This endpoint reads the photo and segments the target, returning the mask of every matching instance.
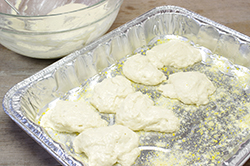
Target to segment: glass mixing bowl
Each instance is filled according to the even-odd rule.
[[[45,59],[60,58],[78,49],[91,42],[105,33],[106,33],[113,23],[118,13],[123,0],[44,0],[9,0],[18,10],[22,15],[17,15],[11,7],[5,2],[0,3],[0,43],[4,46],[13,51],[22,55],[35,58]]]

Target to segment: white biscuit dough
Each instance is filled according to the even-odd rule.
[[[119,125],[110,126],[90,129],[89,129],[78,135],[73,142],[73,145],[75,152],[80,153],[84,152],[88,156],[89,162],[89,166],[111,166],[117,162],[123,166],[129,166],[133,164],[136,159],[140,154],[139,145],[139,138],[137,134],[128,128],[124,126]]]
[[[129,80],[122,76],[117,76],[113,78],[108,78],[97,84],[94,88],[93,96],[92,97],[90,103],[100,111],[98,112],[107,113],[116,113],[116,110],[118,106],[124,99],[128,94],[133,93],[134,93],[134,89],[132,86],[130,81]]]
[[[140,92],[136,92],[127,96],[125,100],[122,103],[117,111],[116,116],[116,124],[118,124],[126,126],[135,131],[143,130],[146,131],[170,132],[173,132],[178,130],[180,125],[179,119],[175,116],[172,110],[165,109],[160,107],[154,106],[154,102],[148,97],[150,96],[145,95]]]
[[[72,28],[72,29],[76,27],[76,25],[78,25],[75,21],[75,19],[73,23],[69,18],[69,21],[67,21],[60,19],[55,19],[47,18],[47,19],[36,22],[36,24],[31,25],[30,29],[31,28],[34,32],[34,30],[39,31],[49,31],[52,29],[59,29],[63,27],[70,29]],[[71,3],[63,6],[58,7],[53,10],[46,15],[48,15],[57,14],[74,11],[75,10],[79,10],[88,7],[88,6],[83,4],[77,3]],[[79,19],[76,21],[80,21]],[[65,38],[65,37],[66,36],[62,37]]]
[[[166,78],[163,72],[159,71],[148,59],[147,57],[139,54],[137,54],[127,59],[123,66],[123,72],[126,77],[131,80],[135,82],[140,83],[146,85],[156,85],[162,82],[162,81],[166,80]]]
[[[43,115],[40,124],[43,127],[47,128],[51,128],[57,131],[62,132],[74,133],[75,132],[81,132],[88,128],[100,127],[109,125],[108,124],[108,122],[102,119],[98,112],[88,104],[82,101],[68,101],[58,100],[55,107],[50,109],[50,110]]]
[[[70,4],[66,4],[62,6],[56,8],[49,12],[47,15],[55,14],[66,13],[64,12],[69,12],[82,9],[88,7],[87,5],[79,3],[68,3]]]
[[[203,105],[208,103],[209,101],[209,95],[210,95],[214,93],[216,89],[212,83],[206,76],[205,74],[198,72],[178,72],[180,73],[175,73],[170,75],[168,81],[167,79],[168,84],[162,85],[158,88],[166,98],[167,97],[178,99],[184,103],[186,104],[190,104]]]
[[[172,66],[177,68],[181,68],[186,67],[192,65],[197,62],[201,61],[202,59],[201,53],[199,49],[184,41],[177,39],[173,39],[165,43],[155,46],[150,50],[146,51],[146,55],[153,65],[154,64],[157,68],[161,68],[164,66]]]

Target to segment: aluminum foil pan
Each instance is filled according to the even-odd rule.
[[[178,101],[165,98],[153,87],[147,87],[133,83],[135,88],[150,95],[157,105],[172,109],[181,120],[181,130],[175,133],[139,132],[141,154],[134,165],[208,165],[243,165],[249,157],[250,139],[250,92],[249,88],[250,82],[250,37],[244,35],[183,8],[172,6],[160,6],[146,13],[116,29],[80,50],[73,53],[17,84],[7,92],[3,100],[4,111],[27,133],[63,165],[87,165],[87,156],[75,154],[71,144],[75,134],[65,134],[42,128],[39,124],[40,119],[46,109],[52,107],[56,100],[61,99],[75,100],[81,98],[87,100],[91,97],[91,91],[96,83],[108,77],[112,77],[118,74],[122,74],[121,70],[124,60],[131,55],[138,53],[144,54],[149,49],[155,45],[172,38],[178,38],[191,43],[205,52],[202,62],[183,69],[178,69],[167,67],[162,69],[167,76],[173,72],[194,70],[204,72],[217,88],[216,93],[211,96],[209,105],[197,107],[192,105],[185,105]],[[113,124],[115,120],[113,115],[103,115],[102,117]]]

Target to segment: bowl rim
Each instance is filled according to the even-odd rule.
[[[32,16],[22,15],[12,14],[4,13],[0,12],[0,15],[10,16],[16,18],[38,18],[47,17],[45,18],[59,16],[65,15],[71,13],[77,13],[75,12],[86,10],[99,5],[106,2],[106,1],[110,1],[108,0],[100,0],[100,1],[92,5],[79,9],[66,12],[62,13],[53,14],[47,15],[36,15]],[[118,0],[118,2],[122,1],[123,0]],[[69,4],[71,3],[66,3]],[[80,4],[82,4],[81,2]]]

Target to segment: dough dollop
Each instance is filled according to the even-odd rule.
[[[94,89],[93,95],[91,99],[90,103],[100,111],[98,112],[107,113],[116,113],[116,110],[118,106],[124,99],[128,94],[133,93],[134,93],[134,90],[132,86],[131,87],[131,82],[124,77],[122,76],[117,76],[113,78],[108,78],[97,84]]]
[[[168,81],[167,79],[168,84],[162,85],[159,88],[159,89],[165,97],[175,98],[180,100],[181,101],[186,104],[190,104],[203,105],[208,103],[209,101],[208,96],[214,93],[216,89],[211,81],[207,78],[205,74],[198,72],[193,71],[195,72],[181,72],[175,73],[170,75]]]
[[[108,124],[108,122],[102,119],[98,112],[88,104],[83,101],[67,101],[59,100],[56,102],[56,106],[47,112],[45,114],[42,118],[40,124],[43,127],[48,127],[60,132],[69,132],[67,133],[81,132],[88,128],[100,127],[109,125]]]
[[[128,128],[124,126],[118,125],[111,126],[89,129],[78,135],[73,142],[74,151],[78,153],[84,152],[88,156],[89,162],[89,166],[111,166],[117,162],[123,166],[129,166],[133,164],[136,159],[140,154],[140,149],[138,148],[139,144],[139,138],[137,134]]]
[[[150,96],[145,95],[140,92],[136,92],[127,96],[118,109],[116,115],[116,123],[122,125],[126,126],[135,131],[143,130],[146,131],[172,132],[179,130],[180,123],[178,119],[174,114],[172,110],[165,109],[160,107],[154,106],[154,102],[148,97]]]
[[[165,80],[166,80],[164,73],[159,70],[151,63],[147,57],[139,54],[137,54],[127,59],[123,66],[123,72],[126,77],[131,80],[135,82],[140,83],[146,85],[156,85],[160,83]]]
[[[186,67],[192,65],[197,62],[201,61],[202,59],[201,53],[199,49],[184,41],[177,39],[173,39],[165,43],[155,46],[150,50],[146,51],[146,55],[153,65],[157,67],[157,68],[161,68],[164,66],[172,66],[177,68],[181,68]]]

